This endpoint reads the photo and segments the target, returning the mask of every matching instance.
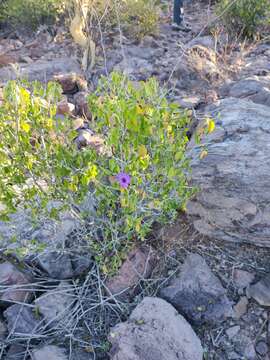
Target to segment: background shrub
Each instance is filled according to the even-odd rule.
[[[0,20],[16,28],[21,27],[32,29],[36,29],[39,25],[44,24],[53,24],[56,19],[57,19],[58,13],[61,8],[63,4],[63,0],[5,0],[0,3]]]
[[[221,15],[223,22],[229,31],[233,31],[244,36],[249,37],[253,37],[257,35],[260,29],[260,27],[265,25],[270,24],[269,20],[270,12],[270,0],[235,0],[237,1],[229,0],[220,0],[217,6],[217,11],[219,15]]]
[[[120,18],[124,29],[126,33],[130,35],[139,40],[143,38],[144,36],[157,33],[158,29],[159,12],[157,7],[155,1],[151,0],[127,0],[122,2],[121,10],[121,14]]]

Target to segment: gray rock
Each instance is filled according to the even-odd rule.
[[[126,48],[126,53],[128,57],[133,58],[137,58],[146,60],[150,60],[154,58],[156,55],[156,50],[150,47],[138,46],[133,45]]]
[[[77,276],[81,275],[90,269],[93,264],[93,261],[92,256],[90,252],[87,254],[77,254],[74,252],[70,255],[73,271],[73,277],[77,277]]]
[[[7,332],[7,327],[5,323],[1,320],[0,321],[0,340],[4,340],[6,336]]]
[[[249,243],[260,246],[270,246],[270,184],[268,180],[270,169],[269,151],[270,137],[270,116],[269,107],[238,99],[228,98],[209,107],[207,111],[216,121],[216,130],[201,141],[207,145],[208,155],[203,160],[199,160],[200,147],[191,142],[189,154],[191,158],[192,183],[200,188],[199,192],[187,205],[187,212],[192,219],[196,229],[201,233],[217,239],[243,243]]]
[[[30,81],[38,80],[36,81],[46,82],[53,79],[55,76],[60,75],[64,73],[72,73],[81,74],[81,70],[79,65],[77,61],[73,59],[64,57],[66,58],[60,58],[49,61],[43,60],[39,60],[33,63],[27,65],[23,64],[21,66],[18,73],[11,67],[4,67],[0,69],[0,83],[2,83],[19,78],[26,79]]]
[[[24,359],[24,357],[26,350],[22,345],[18,345],[14,344],[13,346],[12,344],[8,351],[6,356],[5,360],[20,360]]]
[[[257,360],[256,352],[255,351],[254,342],[252,338],[251,339],[250,329],[242,328],[242,329],[237,332],[237,333],[231,340],[234,345],[234,349],[239,355],[239,359],[256,360]]]
[[[68,211],[61,212],[59,215],[60,219],[58,221],[51,219],[41,219],[34,224],[30,212],[23,210],[18,210],[17,213],[10,216],[10,221],[6,222],[0,222],[0,243],[2,247],[6,247],[11,250],[18,248],[28,248],[31,244],[31,247],[34,240],[37,245],[37,248],[42,247],[50,247],[54,248],[58,246],[63,246],[69,234],[79,226],[79,221]],[[54,204],[50,204],[50,208],[59,206]]]
[[[227,84],[221,91],[221,95],[226,96],[240,98],[245,98],[250,100],[256,103],[265,105],[270,106],[270,75],[260,77],[256,76],[248,78],[238,81],[234,83],[229,86]]]
[[[117,71],[122,72],[126,75],[132,76],[131,77],[131,79],[138,80],[144,80],[148,77],[152,75],[154,69],[153,66],[149,61],[135,57],[129,56],[131,57],[127,57],[114,67],[114,71]]]
[[[195,95],[194,96],[180,97],[173,100],[176,101],[177,101],[181,107],[183,107],[189,109],[193,109],[197,107],[202,101],[200,97]]]
[[[229,339],[231,339],[237,335],[240,329],[240,326],[238,325],[231,327],[226,330],[226,335],[227,335]]]
[[[48,325],[52,326],[62,321],[69,313],[73,304],[75,299],[73,289],[71,285],[66,281],[62,281],[56,288],[46,292],[41,296],[35,300],[35,304],[39,313],[42,314],[47,324]]]
[[[31,295],[29,288],[30,278],[23,273],[18,270],[15,266],[8,262],[3,262],[5,263],[0,264],[0,285],[3,289],[0,293],[0,301],[6,305],[10,305],[13,302],[27,302]]]
[[[72,349],[72,351],[70,355],[70,359],[68,360],[95,360],[95,355],[90,353],[88,350],[88,352],[81,349]]]
[[[32,352],[32,356],[33,360],[68,360],[68,356],[66,354],[64,349],[53,345],[46,345],[39,349],[37,349]]]
[[[189,42],[187,43],[186,47],[188,48],[192,47],[196,45],[200,45],[214,50],[215,48],[215,40],[212,36],[208,35],[204,36],[198,37],[196,37]]]
[[[34,315],[33,308],[25,305],[15,304],[10,307],[4,312],[4,316],[7,321],[9,334],[15,336],[23,336],[28,337],[32,335],[38,334],[40,325],[41,323],[39,319]]]
[[[172,306],[162,299],[147,297],[135,308],[127,322],[118,324],[111,330],[109,339],[112,344],[110,355],[110,360],[175,360],[179,359],[192,360],[202,360],[203,354],[203,350],[200,341],[189,324]]]
[[[248,299],[245,297],[241,297],[240,299],[233,308],[234,314],[234,318],[239,319],[244,315],[246,314],[248,305]]]
[[[240,289],[246,288],[246,287],[252,283],[255,278],[255,274],[239,269],[235,269],[233,272],[233,281],[234,285]]]
[[[267,345],[264,341],[261,341],[257,342],[257,343],[255,347],[257,353],[261,356],[265,356],[268,352],[269,350]]]
[[[255,284],[250,286],[247,290],[247,293],[249,297],[251,297],[257,301],[261,306],[265,306],[269,307],[270,305],[270,275],[268,275]]]
[[[46,251],[37,256],[37,261],[40,267],[45,271],[46,271],[51,278],[60,279],[65,279],[72,278],[73,276],[73,271],[71,259],[69,254],[56,251]]]
[[[191,321],[195,324],[200,325],[205,323],[216,324],[221,322],[232,315],[232,309],[231,304],[226,295],[226,291],[222,286],[219,280],[211,271],[211,270],[202,257],[196,254],[192,254],[187,257],[179,275],[176,279],[173,280],[169,286],[161,290],[160,296],[172,304],[178,311],[182,313]]]

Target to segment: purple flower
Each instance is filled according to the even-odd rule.
[[[116,177],[116,179],[122,188],[127,188],[129,185],[131,181],[131,176],[126,173],[120,172],[122,173],[119,173]]]

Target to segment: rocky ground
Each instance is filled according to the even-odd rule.
[[[50,359],[177,360],[211,359],[216,360],[266,360],[270,358],[269,345],[270,267],[269,262],[270,232],[269,183],[270,163],[268,158],[270,113],[270,44],[266,42],[249,45],[229,42],[224,32],[210,32],[213,16],[207,6],[195,1],[187,9],[187,18],[194,28],[191,33],[178,33],[171,30],[167,11],[162,16],[159,36],[147,36],[139,45],[113,31],[104,34],[94,70],[85,74],[80,69],[80,51],[60,27],[53,34],[43,28],[31,37],[13,33],[0,40],[0,84],[19,75],[34,80],[47,81],[54,78],[61,83],[65,97],[58,107],[58,115],[70,114],[78,133],[78,146],[90,145],[102,149],[102,142],[91,134],[89,127],[90,115],[86,106],[85,96],[95,87],[100,76],[114,70],[124,71],[136,82],[155,75],[168,90],[164,95],[193,111],[194,127],[209,113],[216,121],[216,129],[207,139],[208,156],[199,160],[199,150],[191,139],[188,150],[192,160],[192,182],[202,189],[188,205],[186,215],[180,214],[176,223],[161,229],[155,229],[147,244],[132,251],[116,276],[110,279],[102,278],[90,254],[83,250],[83,231],[79,237],[76,221],[69,213],[62,214],[61,223],[45,222],[34,227],[27,214],[18,212],[10,223],[0,223],[2,247],[10,250],[36,239],[38,246],[46,244],[51,250],[26,256],[24,263],[3,255],[0,267],[0,359]],[[81,240],[80,251],[74,251],[74,235]],[[10,242],[16,236],[17,244]]]

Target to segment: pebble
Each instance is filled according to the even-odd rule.
[[[239,331],[240,331],[240,327],[241,326],[237,325],[235,326],[234,326],[230,328],[229,328],[225,331],[227,336],[228,336],[229,339],[231,339],[235,336],[236,336]]]
[[[258,341],[255,347],[257,353],[262,356],[266,355],[268,352],[268,348],[267,344],[263,341],[259,341],[259,343]]]
[[[245,313],[246,315],[248,305],[248,301],[247,297],[241,297],[239,301],[237,303],[233,308],[234,312],[234,316],[236,319],[240,319]]]

